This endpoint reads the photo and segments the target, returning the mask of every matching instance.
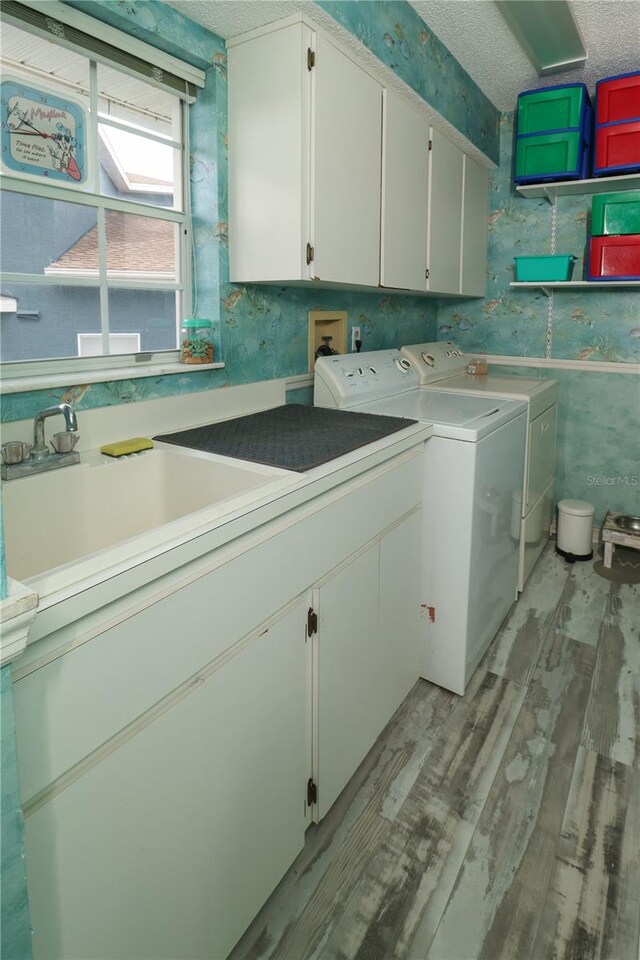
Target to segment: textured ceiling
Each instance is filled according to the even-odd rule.
[[[581,81],[593,92],[596,80],[604,76],[640,70],[640,0],[569,0],[588,53],[585,67],[575,71],[539,77],[506,24],[492,0],[410,0],[412,6],[440,39],[499,110],[506,111],[514,108],[517,95],[521,90],[559,83]],[[326,16],[311,0],[171,0],[168,4],[225,39],[304,10],[317,20],[324,21]],[[379,3],[385,0],[368,0]]]
[[[582,69],[540,77],[522,50],[492,0],[411,0],[411,5],[456,58],[499,110],[506,111],[514,109],[517,95],[521,90],[568,82],[584,82],[593,94],[596,80],[604,76],[640,70],[640,0],[570,0],[570,5],[587,50],[587,61]]]

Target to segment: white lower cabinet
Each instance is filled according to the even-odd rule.
[[[419,645],[418,572],[420,568],[420,513],[412,515],[322,583],[315,592],[314,603],[319,617],[314,656],[314,778],[319,786],[314,819],[323,819],[388,721],[416,681],[419,673]]]
[[[14,666],[14,697],[26,840],[26,864],[35,959],[225,958],[303,847],[305,827],[325,814],[418,677],[418,593],[423,457],[419,446],[349,481],[239,538],[133,593],[115,597],[104,609],[85,604],[86,615],[66,621],[61,610],[48,633],[44,612],[39,637]],[[308,637],[310,606],[319,612],[318,634]],[[308,781],[317,783],[319,803],[308,805]]]
[[[208,675],[202,674],[159,715],[27,818],[26,851],[35,957],[59,958],[225,958],[304,844],[305,821],[304,788],[309,769],[309,750],[305,735],[307,650],[304,640],[305,597]],[[213,617],[203,629],[216,630]]]

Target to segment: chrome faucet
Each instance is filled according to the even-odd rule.
[[[39,411],[34,418],[34,446],[20,441],[9,441],[2,444],[0,451],[2,462],[0,466],[0,475],[4,481],[52,470],[80,462],[80,455],[74,448],[79,439],[75,432],[78,428],[76,413],[73,407],[65,402]],[[52,455],[44,443],[44,420],[57,414],[63,414],[65,421],[65,431],[55,434],[51,442],[55,451]]]
[[[44,442],[44,420],[49,417],[58,414],[63,414],[65,421],[65,428],[68,433],[77,430],[77,419],[75,411],[73,407],[66,403],[61,403],[45,409],[37,413],[34,419],[34,446],[30,456],[34,459],[39,460],[49,456],[49,451]]]

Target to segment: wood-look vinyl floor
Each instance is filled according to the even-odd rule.
[[[231,956],[235,960],[605,960],[640,960],[640,587],[609,583],[594,572],[591,563],[566,564],[549,545],[462,699],[420,680],[324,821],[308,831],[305,848]]]

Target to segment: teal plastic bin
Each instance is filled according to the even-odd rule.
[[[546,256],[520,256],[514,257],[515,263],[515,273],[516,281],[523,282],[538,282],[567,281],[571,280],[574,264],[577,258],[572,255],[548,255]]]

